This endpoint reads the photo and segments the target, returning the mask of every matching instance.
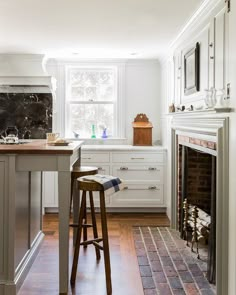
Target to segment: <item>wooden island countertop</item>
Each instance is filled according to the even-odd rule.
[[[33,140],[31,141],[19,144],[0,144],[0,154],[10,154],[8,153],[15,154],[66,154],[73,154],[74,149],[75,149],[82,145],[82,141],[74,141],[70,143],[66,146],[58,146],[48,145],[46,141],[47,140]]]

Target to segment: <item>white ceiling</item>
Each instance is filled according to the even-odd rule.
[[[42,53],[51,56],[68,56],[72,54],[77,57],[109,57],[158,58],[164,53],[170,43],[204,1],[205,0],[0,0],[0,53]]]

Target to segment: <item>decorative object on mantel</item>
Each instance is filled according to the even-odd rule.
[[[146,114],[140,113],[135,117],[133,124],[133,145],[140,146],[151,146],[152,144],[152,128],[153,128],[152,124],[147,117]]]
[[[204,101],[205,99],[206,108],[213,108],[215,106],[216,102],[216,89],[212,87],[209,89],[205,89],[205,96]]]
[[[188,111],[193,111],[194,109],[193,105],[191,105],[187,108],[185,109]]]
[[[176,109],[178,111],[184,111],[185,110],[185,106],[183,105],[179,106],[177,106]]]
[[[202,110],[203,110],[204,106],[200,104],[195,106],[195,110],[199,111]]]
[[[173,102],[169,107],[169,113],[171,113],[175,112],[175,106]]]

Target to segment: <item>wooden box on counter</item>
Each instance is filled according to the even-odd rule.
[[[152,129],[153,127],[151,122],[150,122],[145,114],[138,114],[134,120],[133,125],[133,145],[136,146],[152,146]]]

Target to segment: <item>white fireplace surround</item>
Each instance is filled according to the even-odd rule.
[[[228,135],[229,129],[229,119],[227,114],[218,114],[214,112],[209,112],[195,113],[177,113],[173,115],[171,126],[171,162],[172,172],[171,179],[172,183],[171,190],[171,226],[177,230],[177,205],[178,201],[177,188],[177,171],[178,135],[186,136],[213,142],[216,142],[216,151],[205,148],[201,146],[197,146],[189,143],[183,143],[187,146],[201,150],[216,156],[216,258],[216,290],[218,295],[228,294],[228,228],[229,222],[228,218],[229,194],[229,166],[228,151],[229,139]]]

